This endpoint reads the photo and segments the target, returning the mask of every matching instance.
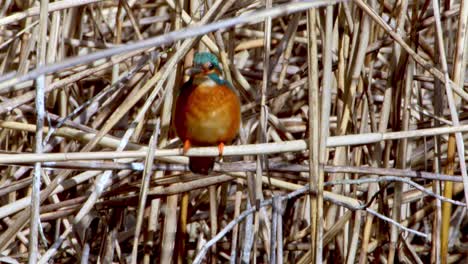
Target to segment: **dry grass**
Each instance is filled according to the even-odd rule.
[[[468,1],[350,1],[339,3],[327,1],[255,1],[94,0],[28,1],[0,0],[0,231],[0,261],[20,262],[183,263],[321,263],[325,260],[337,263],[463,263],[468,261],[466,202],[468,195],[468,177],[466,169],[468,118],[467,111]],[[220,58],[227,80],[231,81],[242,98],[243,122],[239,137],[233,146],[226,146],[223,159],[209,176],[195,175],[187,171],[187,158],[181,155],[181,145],[171,126],[172,105],[179,88],[187,77],[184,73],[196,50],[209,50]],[[218,156],[217,147],[191,148],[187,155]]]

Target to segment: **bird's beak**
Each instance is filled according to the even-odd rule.
[[[193,67],[186,70],[187,75],[192,76],[203,72],[203,69],[199,67]]]

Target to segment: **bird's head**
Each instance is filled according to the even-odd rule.
[[[191,70],[191,74],[192,76],[201,75],[210,75],[214,73],[215,74],[220,75],[221,73],[221,67],[220,69],[218,58],[213,54],[209,52],[199,52],[195,54],[194,59],[194,66]]]

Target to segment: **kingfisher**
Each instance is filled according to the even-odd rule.
[[[232,85],[223,78],[218,59],[214,54],[207,52],[200,52],[195,54],[194,59],[194,65],[190,72],[190,78],[180,89],[176,102],[174,117],[174,122],[176,133],[183,143],[183,150],[184,154],[188,151],[191,146],[218,146],[220,156],[222,156],[224,145],[229,144],[235,139],[239,131],[241,118],[240,104],[240,100]],[[215,161],[215,157],[189,157],[189,167],[192,172],[200,174],[207,174],[212,170]]]

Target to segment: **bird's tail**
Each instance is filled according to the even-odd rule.
[[[215,157],[190,157],[189,160],[189,169],[194,173],[202,174],[207,175],[213,169],[215,161]]]

